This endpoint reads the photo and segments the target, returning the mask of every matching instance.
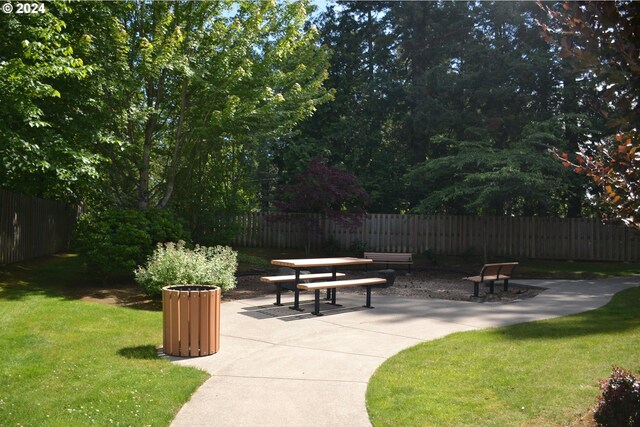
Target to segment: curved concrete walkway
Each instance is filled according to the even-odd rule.
[[[517,281],[520,283],[548,288],[536,297],[508,304],[416,299],[373,295],[374,310],[363,308],[364,295],[338,293],[338,301],[343,307],[322,306],[324,317],[312,316],[311,296],[305,296],[304,312],[298,313],[283,307],[272,306],[274,296],[222,303],[221,347],[219,353],[208,357],[175,360],[178,364],[201,368],[212,375],[177,414],[172,426],[358,426],[370,426],[365,404],[365,394],[369,378],[385,360],[405,348],[456,332],[508,325],[561,316],[594,309],[606,304],[615,293],[627,288],[640,285],[640,277],[589,281]]]

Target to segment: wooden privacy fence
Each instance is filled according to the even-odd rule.
[[[78,216],[79,210],[77,206],[71,206],[63,203],[17,194],[0,189],[0,265],[22,261],[63,251],[68,249],[72,232]]]
[[[439,255],[483,254],[485,250],[490,257],[584,260],[640,261],[640,233],[622,225],[605,225],[596,219],[578,218],[520,217],[485,217],[428,215],[368,214],[359,227],[352,229],[343,227],[336,221],[316,215],[252,213],[234,217],[233,222],[240,228],[240,234],[232,241],[233,245],[241,247],[264,247],[285,248],[304,247],[308,240],[312,247],[320,247],[330,239],[339,243],[341,248],[360,247],[369,251],[421,253],[427,250]]]

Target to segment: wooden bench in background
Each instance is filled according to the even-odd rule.
[[[373,260],[373,263],[385,264],[387,269],[391,265],[408,265],[408,271],[411,272],[411,265],[413,264],[412,257],[412,253],[391,253],[369,252],[364,252],[364,258]]]
[[[484,265],[481,270],[480,275],[476,276],[471,276],[463,278],[463,280],[474,282],[474,297],[479,297],[479,283],[488,283],[490,287],[490,293],[494,294],[494,282],[500,280],[504,280],[504,291],[508,291],[508,283],[511,278],[512,272],[515,266],[518,265],[518,262],[510,262],[506,263],[493,263]]]

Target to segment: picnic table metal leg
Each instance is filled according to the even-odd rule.
[[[281,301],[281,292],[282,288],[281,283],[276,283],[276,302],[273,304],[277,306],[282,306]]]
[[[332,301],[329,304],[336,306],[342,306],[336,303],[336,288],[327,288],[327,295],[326,299]],[[337,281],[337,267],[333,265],[332,270],[332,281]]]
[[[372,286],[371,285],[367,285],[366,288],[366,304],[364,307],[372,309],[375,308],[371,306],[371,290]]]
[[[332,288],[330,289],[331,293],[331,305],[339,307],[342,306],[341,304],[337,304],[336,301],[336,293],[337,289],[336,288]]]
[[[335,304],[335,291],[334,289],[333,293],[331,288],[327,288],[326,300],[332,300],[332,303]],[[338,280],[337,279],[337,266],[332,266],[332,276],[331,280],[334,281]]]
[[[318,316],[322,316],[322,314],[320,312],[320,290],[316,288],[315,293],[314,312],[312,312],[312,314]]]
[[[300,281],[300,272],[299,268],[296,268],[295,271],[294,293],[294,306],[288,308],[298,311],[303,311],[299,306],[299,301],[300,291],[297,287]]]
[[[508,284],[509,280],[507,279],[505,279],[504,282],[504,289],[503,287],[504,292],[507,292],[508,290]]]

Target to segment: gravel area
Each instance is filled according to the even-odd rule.
[[[374,294],[389,295],[395,295],[413,298],[429,298],[481,302],[501,302],[505,303],[533,297],[545,289],[530,286],[518,285],[516,281],[510,284],[507,292],[503,291],[502,282],[496,282],[494,295],[489,293],[489,287],[481,285],[479,298],[473,297],[473,282],[461,280],[466,274],[460,272],[434,269],[428,270],[414,271],[410,274],[401,270],[396,270],[397,275],[394,285],[388,288],[382,288],[374,289]],[[275,294],[275,286],[258,281],[261,275],[271,274],[277,274],[273,272],[256,273],[239,275],[237,286],[234,290],[228,291],[224,296],[224,300],[235,300],[270,294]],[[347,277],[354,278],[360,277],[375,276],[375,272],[358,271],[347,271]],[[357,287],[339,289],[338,292],[365,293],[365,289]]]

